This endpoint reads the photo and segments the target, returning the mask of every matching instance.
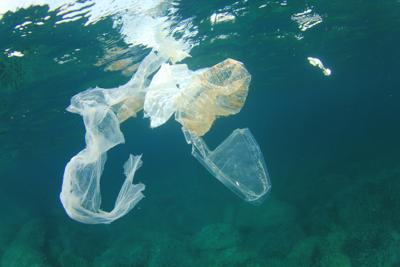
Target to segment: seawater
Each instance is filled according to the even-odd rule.
[[[130,80],[118,58],[133,58],[137,63],[150,49],[145,47],[130,47],[115,25],[115,16],[106,16],[88,25],[85,17],[63,23],[58,9],[44,5],[26,5],[20,9],[13,8],[0,19],[0,219],[0,266],[344,266],[400,266],[400,169],[398,153],[400,146],[398,74],[400,19],[400,2],[393,0],[376,2],[335,0],[331,1],[204,1],[177,1],[177,21],[190,20],[192,35],[187,37],[192,45],[191,56],[183,61],[192,69],[208,67],[230,57],[242,61],[253,76],[246,104],[238,115],[218,120],[204,138],[213,149],[236,128],[250,127],[264,154],[271,177],[272,192],[262,205],[252,206],[235,196],[213,177],[193,158],[177,123],[171,121],[159,128],[150,129],[148,120],[142,118],[130,119],[121,126],[127,143],[110,150],[102,179],[103,207],[110,210],[123,180],[122,164],[130,153],[143,155],[144,164],[134,179],[146,184],[145,197],[128,215],[109,225],[84,225],[71,220],[65,213],[59,199],[63,173],[66,162],[84,147],[84,129],[81,117],[65,111],[72,96],[90,87],[113,88]],[[329,77],[307,62],[309,56],[320,58],[333,72]],[[312,27],[306,29],[292,18],[304,12]],[[232,14],[235,19],[214,23],[213,14]],[[113,50],[118,55],[104,62]],[[28,20],[33,23],[15,28]]]

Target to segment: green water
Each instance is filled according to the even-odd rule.
[[[131,119],[121,126],[127,143],[110,151],[102,179],[104,209],[110,209],[123,180],[122,165],[128,154],[143,154],[144,164],[135,178],[146,184],[145,197],[128,215],[109,225],[84,225],[71,220],[66,214],[59,200],[64,167],[71,157],[84,147],[84,129],[81,117],[65,111],[72,96],[90,87],[116,87],[130,79],[119,71],[109,72],[96,64],[108,48],[104,40],[111,40],[114,47],[127,48],[110,17],[85,28],[85,19],[55,25],[60,18],[46,7],[33,7],[5,14],[0,21],[0,257],[1,267],[48,266],[271,266],[344,266],[400,266],[400,167],[399,84],[400,2],[395,0],[369,1],[289,1],[285,2],[245,1],[209,1],[180,1],[178,6],[181,19],[190,18],[199,31],[193,40],[197,44],[184,62],[192,69],[211,66],[229,57],[242,61],[253,77],[245,106],[238,115],[218,120],[204,139],[214,148],[236,128],[250,128],[261,147],[271,176],[272,190],[263,205],[253,206],[242,201],[215,179],[193,158],[177,123],[172,121],[159,128],[150,129],[148,119]],[[310,8],[322,17],[322,23],[302,32],[290,16]],[[220,9],[237,13],[236,21],[211,25],[209,17]],[[27,29],[32,32],[26,36],[14,27],[24,21],[43,18],[51,15],[44,25]],[[307,56],[319,57],[333,72],[328,77],[307,62]],[[25,53],[23,57],[7,57],[7,48]],[[77,58],[61,65],[59,60],[67,60],[66,53]]]

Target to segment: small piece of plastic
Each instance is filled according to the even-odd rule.
[[[307,59],[311,65],[317,67],[322,70],[323,74],[326,76],[330,76],[332,73],[331,69],[325,67],[321,60],[317,58],[311,57],[307,57]]]
[[[192,154],[209,172],[226,186],[240,197],[246,201],[258,203],[264,199],[271,187],[269,176],[263,156],[258,145],[249,129],[237,129],[232,132],[230,136],[223,141],[215,150],[211,151],[201,137],[197,137],[183,128],[184,135],[187,142],[192,145]]]

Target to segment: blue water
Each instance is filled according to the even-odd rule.
[[[134,179],[146,184],[145,197],[128,215],[109,225],[86,225],[71,220],[66,214],[59,199],[64,168],[69,159],[84,147],[84,128],[81,117],[65,111],[72,96],[90,87],[112,88],[125,83],[130,79],[119,71],[107,71],[96,63],[110,47],[128,48],[110,17],[85,27],[85,17],[73,22],[54,24],[62,18],[45,6],[37,6],[6,13],[0,21],[0,247],[0,266],[315,266],[400,266],[400,169],[398,153],[400,146],[399,66],[400,4],[397,0],[371,1],[204,1],[200,2],[181,0],[177,6],[180,19],[190,18],[199,31],[192,39],[195,44],[186,63],[192,69],[208,67],[230,57],[242,61],[253,76],[247,100],[240,114],[218,120],[204,139],[214,148],[236,128],[250,127],[262,150],[271,175],[272,190],[263,205],[254,206],[244,202],[209,174],[191,155],[178,124],[173,120],[156,129],[150,129],[148,119],[130,119],[121,126],[127,143],[110,151],[102,179],[103,208],[110,210],[123,180],[122,165],[129,153],[143,154],[144,164]],[[321,15],[323,22],[301,32],[291,16],[308,8]],[[221,9],[238,14],[235,21],[211,25],[209,17]],[[332,71],[332,76],[324,76],[322,72],[308,63],[308,56],[319,57]],[[25,30],[15,30],[15,26],[28,20],[39,20],[51,15],[41,26],[31,26]],[[23,52],[24,57],[9,56],[10,50]],[[73,60],[60,65],[60,60],[70,59],[66,54],[73,55]]]

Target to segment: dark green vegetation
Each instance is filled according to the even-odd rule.
[[[400,176],[399,151],[400,79],[398,74],[400,55],[400,4],[397,0],[374,1],[335,1],[295,1],[282,5],[277,1],[259,9],[264,2],[207,1],[200,5],[193,1],[181,1],[179,14],[184,18],[195,16],[193,24],[198,26],[197,45],[186,62],[194,69],[212,65],[228,57],[243,61],[253,77],[248,99],[243,110],[236,116],[218,121],[205,139],[214,147],[237,127],[249,127],[259,143],[269,167],[272,184],[271,195],[262,206],[251,206],[243,202],[212,177],[193,159],[177,124],[172,122],[153,130],[149,129],[149,122],[140,118],[127,121],[122,128],[128,143],[110,152],[103,179],[104,207],[110,207],[122,181],[122,165],[128,153],[143,154],[144,164],[135,178],[146,183],[145,198],[129,215],[110,225],[90,226],[77,223],[67,217],[58,199],[63,171],[67,161],[82,148],[84,132],[81,117],[64,112],[71,96],[90,87],[115,87],[129,79],[118,72],[105,72],[98,62],[110,48],[126,49],[110,18],[85,28],[83,20],[56,25],[57,15],[43,6],[6,14],[0,22],[0,208],[0,267],[51,266],[303,266],[329,267],[346,266],[400,266]],[[321,16],[324,22],[302,33],[289,17],[309,8]],[[237,15],[236,22],[210,25],[210,14],[225,9]],[[26,29],[33,32],[25,37],[13,28],[27,20],[40,20],[48,15],[52,17],[43,25]],[[328,78],[306,61],[308,56],[318,57],[334,72]],[[7,57],[6,49],[22,51],[25,57]],[[56,63],[73,57],[77,58],[62,64]]]

